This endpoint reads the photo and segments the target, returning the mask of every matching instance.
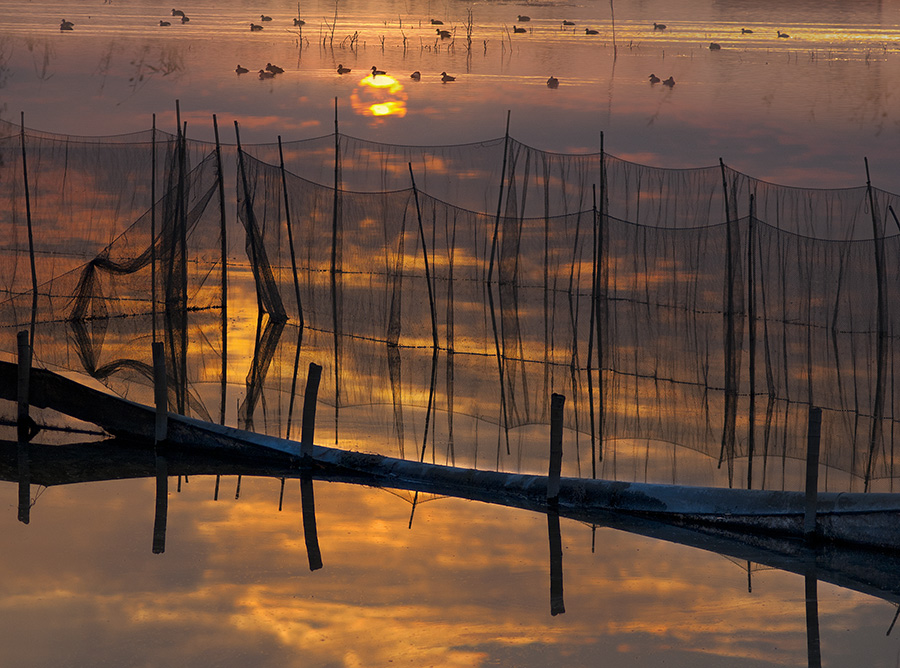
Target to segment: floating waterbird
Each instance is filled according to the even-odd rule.
[[[599,31],[594,29],[586,28],[585,30],[585,34],[590,35],[595,35],[599,34]]]
[[[451,35],[450,31],[438,29],[436,29],[436,33],[440,36],[441,39],[446,39],[451,37]]]
[[[558,88],[559,84],[559,80],[556,77],[552,76],[547,80],[547,86],[550,88]]]
[[[654,84],[658,83],[662,80],[654,74],[652,72],[649,76],[649,81],[651,85]]]
[[[190,21],[190,18],[186,16],[182,15],[184,16],[181,16],[181,22],[182,24],[186,23]]]
[[[752,34],[753,32],[753,30],[744,28],[741,29],[741,34]]]
[[[442,72],[441,75],[441,79],[443,83],[445,83],[455,81],[456,77],[448,75],[446,72]]]
[[[270,72],[274,74],[279,74],[284,72],[284,69],[278,66],[274,65],[268,62],[265,69]]]
[[[420,81],[421,75],[419,71],[414,71],[409,77],[415,81]]]
[[[166,21],[160,20],[159,23],[160,26],[169,26],[172,24],[168,21]]]
[[[263,69],[259,70],[258,75],[260,79],[270,79],[275,77],[275,74],[270,71],[269,71]]]
[[[717,43],[710,43],[709,48],[711,50],[721,50],[721,46]]]
[[[253,31],[259,31],[263,30],[263,26],[255,24],[251,22],[250,25],[250,30]]]
[[[531,20],[530,16],[524,15],[518,15],[517,20],[520,22],[524,22],[529,21]]]
[[[296,26],[301,26],[305,25],[305,21],[301,19],[297,18],[293,18],[293,25]]]
[[[668,27],[664,24],[660,24],[654,22],[653,27],[654,25],[654,30],[664,30]]]
[[[372,66],[371,70],[373,78],[374,77],[378,75],[385,75],[386,71],[379,70],[375,67],[377,66]]]
[[[783,33],[779,30],[778,32],[777,30],[777,36],[780,38],[790,38],[790,35],[787,33]]]
[[[574,26],[575,24],[574,22],[567,20],[563,20],[562,25],[565,26]]]
[[[171,11],[171,15],[174,16],[178,16],[182,17],[186,15],[185,14],[182,10],[174,9],[174,7]]]
[[[249,69],[242,67],[239,63],[235,69],[235,71],[238,75],[243,74],[249,72]]]
[[[337,69],[337,73],[341,75],[351,72],[351,68],[347,68],[345,67],[341,64],[339,64]]]
[[[675,83],[674,77],[670,76],[670,77],[663,81],[663,85],[670,87],[674,87]]]
[[[262,15],[260,17],[261,22],[262,21],[272,21],[272,19],[270,16]]]
[[[524,28],[521,28],[514,25],[514,29],[513,32],[516,33],[525,33],[528,31]]]
[[[71,31],[74,27],[74,23],[66,20],[62,18],[60,25],[60,31]]]
[[[433,25],[443,25],[443,21],[431,18],[430,23]]]

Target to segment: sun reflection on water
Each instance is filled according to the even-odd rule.
[[[404,86],[392,76],[386,74],[370,75],[362,78],[351,96],[351,104],[356,114],[366,116],[373,116],[377,118],[391,116],[404,117],[407,112],[406,102],[409,96],[404,92]]]

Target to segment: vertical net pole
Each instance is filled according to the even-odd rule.
[[[221,331],[222,341],[221,364],[220,411],[220,424],[225,424],[227,393],[228,335],[227,329],[228,315],[228,295],[227,262],[228,249],[227,242],[227,226],[225,206],[225,193],[220,141],[216,115],[213,113],[213,123],[216,148],[217,173],[220,215],[221,295]]]
[[[884,376],[886,337],[884,282],[884,245],[877,214],[875,201],[869,173],[868,162],[865,158],[867,181],[867,192],[873,229],[873,238],[876,279],[876,326],[877,330],[876,349],[876,381],[869,449],[863,490],[868,491],[872,475],[876,449],[881,438],[884,409]]]
[[[591,298],[589,322],[589,331],[587,357],[587,371],[589,411],[591,446],[591,464],[592,478],[596,478],[596,463],[597,459],[596,444],[596,432],[592,366],[593,358],[593,350],[595,338],[595,327],[597,300],[597,278],[598,268],[597,263],[598,259],[597,254],[598,244],[596,186],[595,183],[592,187],[592,258],[591,281]]]
[[[155,112],[152,116],[151,145],[151,226],[150,243],[151,265],[151,300],[152,342],[157,342],[157,304],[156,257],[157,248],[156,241],[156,152],[156,115]]]
[[[720,158],[724,203],[726,218],[726,267],[725,286],[726,294],[725,317],[725,349],[724,354],[725,394],[723,428],[719,461],[719,467],[727,459],[729,486],[732,482],[734,448],[735,442],[736,397],[735,377],[736,365],[735,316],[734,310],[735,296],[734,276],[735,272],[734,263],[735,239],[729,202],[728,191],[724,162]]]
[[[755,446],[755,404],[756,388],[755,381],[756,359],[756,305],[755,294],[756,290],[755,281],[755,246],[756,242],[755,199],[753,194],[750,194],[750,209],[748,231],[748,247],[747,251],[748,273],[748,308],[749,330],[749,402],[748,427],[747,489],[752,489],[753,460]]]
[[[280,171],[282,184],[286,223],[294,286],[298,312],[299,324],[301,328],[304,326],[304,320],[300,286],[293,235],[286,175],[281,135],[278,135],[278,143],[280,163]]]
[[[37,282],[33,232],[30,199],[27,165],[27,159],[24,118],[24,112],[21,112],[21,138],[22,166],[26,211],[27,237],[28,237],[32,291],[32,307],[29,340],[29,345],[32,351],[34,350],[35,329],[36,323],[38,300],[38,286]]]
[[[339,227],[341,219],[341,174],[340,141],[338,114],[338,100],[336,96],[334,103],[334,125],[335,143],[334,166],[334,184],[332,230],[332,242],[330,272],[334,345],[335,410],[335,444],[338,445],[338,423],[340,400],[340,355],[341,315],[339,305],[338,290],[339,252]]]

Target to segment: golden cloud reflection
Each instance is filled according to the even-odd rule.
[[[351,103],[355,113],[359,115],[368,116],[379,118],[389,116],[405,117],[407,111],[406,103],[408,96],[404,91],[404,86],[391,75],[370,75],[362,79],[351,95]]]

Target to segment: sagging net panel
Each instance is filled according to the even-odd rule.
[[[221,266],[221,217],[214,197],[221,183],[214,154],[199,154],[199,146],[156,131],[107,142],[80,140],[71,137],[30,133],[25,138],[24,165],[21,134],[2,141],[4,207],[0,219],[6,243],[2,251],[0,318],[11,339],[17,329],[34,329],[35,362],[47,367],[80,370],[130,396],[153,396],[138,389],[152,387],[151,342],[157,340],[165,342],[171,408],[180,412],[208,416],[200,397],[191,395],[190,386],[216,367],[208,361],[220,353],[222,292],[217,273]],[[30,245],[34,247],[36,296],[32,287]],[[32,241],[27,240],[30,221]]]
[[[412,189],[379,193],[338,192],[257,161],[252,166],[254,212],[289,320],[302,317],[306,328],[332,337],[333,406],[346,408],[391,403],[394,437],[409,448],[399,413],[446,405],[448,414],[499,425],[498,465],[515,467],[538,452],[516,452],[509,430],[547,422],[551,391],[568,395],[567,426],[585,436],[577,454],[579,471],[588,472],[593,457],[599,476],[615,470],[617,441],[631,439],[677,444],[706,454],[734,476],[735,460],[761,485],[775,468],[805,457],[806,411],[813,404],[831,416],[823,435],[822,463],[868,482],[893,476],[894,405],[899,401],[892,384],[897,267],[888,263],[898,237],[884,237],[884,215],[895,196],[871,188],[800,192],[754,181],[723,167],[695,170],[660,170],[621,163],[614,179],[571,190],[581,194],[548,203],[553,178],[540,179],[537,201],[545,211],[571,207],[569,214],[528,217],[532,178],[508,179],[501,216],[462,209]],[[529,156],[520,146],[507,174],[553,172],[564,156]],[[451,452],[470,461],[478,455],[455,440]],[[566,173],[588,173],[584,157],[575,156]],[[286,191],[295,256],[292,264],[284,205]],[[609,210],[630,211],[643,222],[616,218]],[[351,360],[357,341],[365,341],[366,357]],[[756,205],[779,221],[776,226],[761,218]],[[797,231],[825,230],[824,239],[807,236]],[[446,434],[432,432],[432,442],[452,442]]]

